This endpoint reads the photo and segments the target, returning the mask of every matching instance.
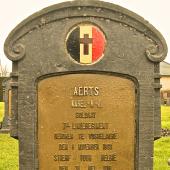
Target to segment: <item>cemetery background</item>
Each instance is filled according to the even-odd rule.
[[[0,57],[0,102],[2,102],[3,98],[2,93],[3,95],[3,92],[2,83],[5,78],[9,76],[9,71],[7,65],[2,64],[1,59]]]
[[[1,150],[0,157],[0,170],[2,169],[3,170],[7,169],[12,170],[18,170],[18,144],[17,140],[15,140],[9,137],[9,135],[0,135],[0,152]],[[170,137],[165,137],[155,142],[155,156],[154,161],[155,159],[154,166],[154,170],[168,170],[169,168],[167,164],[167,159],[170,158],[170,153],[168,153],[168,148],[170,148]],[[170,117],[169,115],[170,111],[170,107],[164,106],[162,106],[162,127],[170,129]],[[0,121],[2,120],[3,114],[3,103],[0,103]]]
[[[161,78],[160,81],[162,85],[161,92],[161,103],[164,104],[170,105],[170,64],[166,62],[161,62],[160,65]]]

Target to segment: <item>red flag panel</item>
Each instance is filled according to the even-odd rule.
[[[93,38],[92,53],[92,61],[94,62],[101,58],[103,55],[105,43],[105,38],[102,32],[96,28],[94,27],[93,26],[92,32]]]

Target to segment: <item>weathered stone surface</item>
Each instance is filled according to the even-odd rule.
[[[81,74],[84,80],[83,74],[118,76],[127,79],[134,83],[135,87],[135,103],[133,103],[135,107],[135,144],[134,169],[143,170],[153,170],[153,144],[154,138],[159,138],[161,130],[160,127],[160,117],[159,88],[160,90],[159,62],[163,60],[167,53],[167,47],[164,39],[160,33],[149,23],[139,16],[119,6],[104,2],[98,1],[83,0],[81,1],[73,1],[55,5],[45,9],[35,14],[24,21],[13,30],[5,42],[5,52],[8,58],[13,61],[13,73],[11,74],[12,100],[12,123],[11,136],[19,138],[20,148],[20,170],[35,170],[41,168],[38,155],[38,146],[39,148],[38,136],[39,132],[37,127],[39,122],[38,117],[41,113],[38,109],[38,85],[40,81],[51,77],[75,74]],[[66,47],[66,41],[69,31],[81,23],[90,23],[95,25],[101,29],[105,35],[106,39],[106,44],[103,58],[98,62],[91,64],[80,64],[75,62],[71,59]],[[50,143],[47,143],[45,147],[50,147]],[[57,112],[55,114],[63,114]]]

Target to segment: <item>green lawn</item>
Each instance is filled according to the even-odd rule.
[[[170,107],[168,106],[162,106],[161,109],[161,114],[162,124],[162,128],[166,129],[170,129]]]
[[[0,170],[18,170],[18,141],[12,138],[8,135],[4,134],[0,134]],[[3,117],[4,103],[1,103],[0,101],[0,121],[2,121]]]
[[[3,102],[0,102],[0,123],[2,121],[3,117],[4,104]]]
[[[18,170],[18,141],[12,138],[8,135],[1,134],[0,137],[0,170]]]
[[[160,139],[156,141],[155,140],[154,147],[154,170],[170,170],[170,166],[168,166],[167,162],[169,158],[170,160],[170,137],[165,137]]]
[[[155,140],[154,147],[154,170],[170,170],[170,166],[168,166],[167,161],[169,158],[170,160],[170,137],[164,137],[166,138],[162,138],[156,141]],[[168,106],[161,106],[161,112],[162,128],[166,129],[170,129],[170,107]]]
[[[9,135],[2,135],[1,133],[0,138],[0,170],[18,170],[18,141],[12,138],[11,139]],[[167,161],[170,157],[170,151],[169,153],[170,143],[170,137],[165,137],[155,141],[154,152],[154,170],[170,170],[170,165],[168,168]],[[161,109],[162,113],[162,127],[165,128],[169,128],[170,130],[170,107],[164,106],[163,105]],[[3,103],[0,103],[0,120],[2,120],[3,112]]]

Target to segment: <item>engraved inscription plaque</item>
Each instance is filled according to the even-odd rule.
[[[55,76],[41,80],[38,84],[38,147],[39,169],[42,170],[120,170],[135,170],[135,144],[136,140],[135,135],[135,131],[136,127],[135,122],[135,87],[134,82],[127,78],[110,75],[96,74],[70,74],[66,75]]]

